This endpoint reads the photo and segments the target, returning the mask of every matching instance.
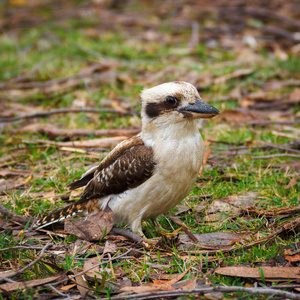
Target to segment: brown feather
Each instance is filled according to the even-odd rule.
[[[84,191],[81,198],[87,200],[101,197],[112,194],[118,194],[138,186],[147,180],[152,174],[155,167],[152,148],[147,147],[144,145],[136,145],[126,149],[122,149],[122,151],[116,159],[104,168],[99,167],[94,174],[94,178],[89,182]]]

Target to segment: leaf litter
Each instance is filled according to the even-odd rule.
[[[61,61],[62,67],[47,65],[47,59],[32,67],[27,58],[43,44],[42,39],[26,50],[25,60],[30,69],[20,69],[19,76],[9,68],[3,72],[0,87],[4,100],[1,104],[0,117],[2,150],[0,175],[1,209],[1,282],[0,287],[5,295],[20,289],[29,294],[31,286],[36,296],[64,298],[93,297],[131,298],[146,297],[178,297],[195,294],[223,299],[222,292],[276,295],[293,299],[299,299],[299,214],[299,173],[297,147],[299,136],[299,74],[295,71],[298,63],[292,60],[299,52],[296,32],[300,28],[294,2],[288,1],[274,10],[246,0],[243,6],[216,1],[213,7],[202,1],[195,3],[188,1],[181,7],[169,0],[156,7],[145,3],[147,11],[139,7],[137,12],[127,3],[119,1],[95,2],[79,7],[67,3],[43,16],[37,12],[44,4],[39,1],[34,2],[26,1],[19,6],[18,1],[9,1],[9,14],[5,15],[2,24],[10,32],[58,21],[62,24],[74,17],[85,23],[87,14],[94,25],[86,24],[80,27],[90,41],[105,39],[105,45],[111,45],[112,53],[90,49],[83,44],[78,46],[75,56],[85,53],[80,64],[72,55]],[[210,141],[199,175],[196,191],[186,202],[179,205],[176,212],[160,218],[168,233],[153,230],[151,225],[143,224],[148,237],[153,236],[148,243],[127,229],[114,227],[111,211],[54,225],[39,231],[30,228],[31,219],[80,196],[80,192],[69,194],[62,185],[70,178],[74,178],[74,170],[79,168],[83,172],[105,155],[104,151],[141,129],[135,118],[137,100],[127,100],[127,96],[136,95],[142,86],[151,86],[166,80],[187,80],[197,87],[205,99],[220,104],[223,114],[212,123],[214,128],[205,123],[201,125],[206,141]],[[111,34],[116,32],[127,37],[122,42],[128,48],[116,47]],[[274,177],[282,172],[277,181],[267,182],[265,176],[269,171]],[[54,31],[45,49],[61,38]],[[269,61],[261,54],[261,50],[270,52],[273,58]],[[239,288],[229,281],[232,276],[239,278]],[[272,252],[272,255],[258,256],[258,250]],[[161,31],[161,18],[170,26]],[[170,54],[169,58],[160,54],[160,48]],[[287,161],[281,155],[296,155]],[[249,188],[252,175],[257,181]],[[120,93],[125,93],[122,101],[116,98]],[[87,90],[86,96],[81,98],[82,90]],[[94,109],[100,105],[110,108]],[[265,284],[269,289],[255,286]],[[101,103],[93,100],[100,97]]]

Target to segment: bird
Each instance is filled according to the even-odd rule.
[[[90,215],[103,211],[108,207],[113,211],[114,222],[118,224],[123,223],[128,224],[133,232],[143,236],[142,221],[149,219],[155,220],[158,216],[165,213],[178,204],[189,194],[196,180],[202,162],[205,149],[203,140],[198,128],[198,119],[214,117],[220,113],[217,109],[202,100],[196,88],[192,84],[182,81],[173,81],[164,83],[142,91],[140,96],[141,100],[141,107],[142,129],[140,133],[119,143],[100,163],[83,174],[79,180],[75,181],[69,185],[70,191],[81,187],[85,187],[80,199],[73,204],[47,215],[36,223],[38,229],[54,223],[79,214]]]

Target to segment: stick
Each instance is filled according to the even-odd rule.
[[[290,121],[278,121],[264,120],[258,121],[260,120],[249,121],[248,124],[253,125],[267,125],[271,124],[278,125],[284,125],[286,124],[291,125],[300,123],[300,119],[296,119],[298,120]]]
[[[109,263],[111,261],[112,261],[116,260],[125,256],[130,252],[132,251],[132,248],[131,248],[123,254],[118,256],[119,257],[114,257],[104,262],[102,262],[91,267],[83,271],[78,273],[75,275],[69,276],[69,277],[57,282],[51,285],[57,285],[70,279],[72,279],[78,276],[80,276],[97,267],[101,265]],[[126,257],[127,259],[131,257]]]
[[[68,300],[71,300],[71,297],[67,294],[65,294],[56,289],[53,285],[49,284],[45,286],[48,287],[52,289],[54,291],[59,295],[65,297],[67,297]]]
[[[126,111],[125,112],[114,109],[94,108],[79,108],[81,109],[75,108],[70,108],[66,109],[57,109],[48,111],[44,111],[30,114],[27,114],[20,116],[9,118],[4,118],[0,119],[0,123],[3,122],[13,122],[19,120],[33,118],[41,117],[41,118],[49,116],[54,114],[75,113],[85,112],[90,113],[114,113],[122,115],[138,115],[138,114],[134,112]]]
[[[255,156],[252,158],[257,160],[260,159],[268,159],[272,158],[285,157],[296,158],[300,158],[300,155],[293,154],[289,154],[285,153],[286,154],[278,154],[263,156]]]
[[[159,299],[169,297],[177,297],[191,294],[202,295],[206,293],[217,292],[229,293],[232,292],[245,292],[250,294],[267,295],[277,296],[279,297],[291,299],[300,299],[300,295],[294,293],[267,288],[242,287],[234,286],[215,286],[213,287],[209,287],[194,289],[186,290],[164,291],[160,291],[140,294],[128,295],[112,297],[111,299],[115,300],[124,299]]]
[[[25,216],[20,216],[16,214],[4,207],[5,206],[0,205],[0,212],[4,214],[5,215],[9,216],[11,219],[16,221],[20,223],[25,223],[25,224],[29,221],[31,223],[35,222],[36,221],[32,218],[24,217]]]
[[[196,251],[189,250],[189,252],[193,254],[194,253],[198,254],[200,253],[209,255],[213,255],[221,252],[224,254],[228,254],[232,252],[233,251],[243,250],[248,249],[266,242],[269,242],[284,232],[291,230],[293,230],[298,227],[299,227],[300,223],[300,217],[291,221],[283,223],[280,227],[267,236],[266,236],[242,246],[234,246],[230,248],[217,250],[194,250]],[[185,252],[187,251],[182,251]]]
[[[13,246],[15,247],[11,247],[0,249],[0,252],[5,251],[15,250],[17,249],[34,250],[40,250],[44,249],[40,247],[26,246]],[[54,256],[56,256],[65,259],[65,256],[63,255],[57,254],[53,252],[46,250],[43,252]],[[85,261],[89,259],[90,258],[85,258],[75,257],[72,259],[79,260],[83,260]]]
[[[13,277],[23,272],[28,269],[39,261],[43,258],[43,255],[46,249],[53,245],[53,243],[49,243],[45,245],[41,251],[38,258],[33,261],[23,268],[11,274],[6,277],[0,278],[0,280],[5,280],[9,278]]]
[[[139,244],[141,244],[143,242],[143,238],[139,235],[133,232],[122,228],[114,227],[113,227],[110,232],[110,234],[114,234],[123,236]]]
[[[257,149],[263,149],[272,148],[280,150],[292,152],[296,153],[300,153],[300,150],[298,150],[286,147],[281,146],[277,144],[270,144],[268,143],[263,145],[249,146],[243,146],[233,147],[229,147],[225,149],[215,149],[218,151],[225,151],[223,150],[230,151],[248,150]]]
[[[300,29],[300,21],[292,19],[276,12],[276,11],[263,8],[247,6],[244,7],[235,5],[237,6],[228,7],[224,9],[222,6],[222,10],[226,13],[237,13],[240,15],[247,15],[260,19],[265,20],[265,19],[269,20],[273,20],[283,25],[284,24],[288,26],[296,27],[296,28]]]
[[[103,136],[132,136],[140,132],[142,128],[132,129],[102,129],[98,130],[80,129],[66,129],[56,128],[53,126],[34,124],[35,125],[23,128],[16,131],[18,133],[28,132],[33,133],[38,132],[44,134],[53,138],[58,136],[69,137],[67,138],[76,137],[83,137],[92,135],[96,137]]]
[[[293,42],[298,42],[299,40],[299,38],[293,33],[287,30],[273,26],[267,25],[260,27],[260,29],[261,31],[266,33],[269,34],[276,36],[285,38],[292,41]],[[251,27],[254,28],[256,27]]]

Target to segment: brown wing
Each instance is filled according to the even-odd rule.
[[[68,185],[68,187],[72,190],[82,187],[86,185],[92,180],[94,176],[96,171],[99,171],[108,167],[117,159],[122,155],[122,153],[134,146],[140,145],[144,145],[144,144],[141,138],[137,136],[134,136],[130,138],[126,140],[125,140],[116,146],[101,162],[98,167],[98,168],[93,167],[93,168],[84,173],[80,179]]]
[[[81,199],[88,200],[112,194],[118,194],[130,189],[137,187],[151,177],[155,167],[155,165],[152,148],[147,147],[143,144],[131,146],[130,148],[124,149],[120,152],[116,158],[104,167],[102,165],[95,171],[93,179],[87,185],[82,195]]]
[[[117,194],[125,191],[125,190],[133,188],[141,184],[151,176],[155,167],[153,152],[152,148],[145,146],[142,140],[139,136],[135,136],[121,143],[116,147],[103,159],[98,168],[92,169],[85,174],[81,179],[69,185],[70,189],[75,189],[79,187],[87,185],[79,202],[100,197],[111,194]]]

